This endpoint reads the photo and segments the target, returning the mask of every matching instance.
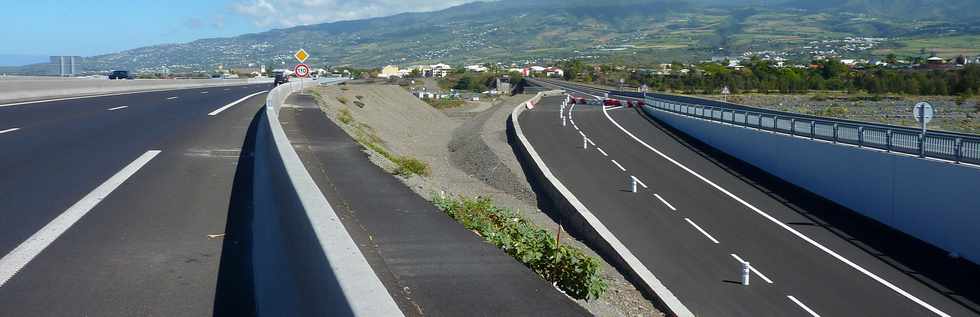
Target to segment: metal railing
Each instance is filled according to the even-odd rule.
[[[980,137],[976,137],[940,132],[927,132],[924,136],[918,129],[894,127],[884,125],[856,123],[852,121],[837,120],[769,111],[755,111],[744,109],[735,109],[722,106],[697,104],[646,96],[644,96],[647,106],[672,113],[740,126],[827,141],[902,153],[966,163],[980,164]],[[637,99],[636,93],[613,92],[612,94]]]

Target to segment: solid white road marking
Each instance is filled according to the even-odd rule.
[[[19,128],[8,128],[10,129],[0,130],[0,134],[2,134],[17,131],[21,129]]]
[[[622,169],[620,170],[624,172],[627,170],[615,160],[611,160],[611,162],[615,164],[619,169]]]
[[[62,213],[2,258],[0,258],[0,288],[19,271],[84,216],[95,207],[121,185],[162,151],[156,150],[151,150],[142,155],[111,177]]]
[[[226,91],[230,91],[232,89],[228,88],[226,88],[222,90]]]
[[[820,317],[820,315],[819,315],[796,298],[795,297],[791,295],[787,295],[787,299],[788,298],[808,313],[813,317]]]
[[[669,203],[663,198],[659,195],[655,193],[654,196],[657,198],[670,209],[673,211],[677,211],[677,209]]]
[[[856,270],[861,273],[871,278],[890,289],[936,314],[940,316],[946,317],[950,316],[937,308],[912,295],[911,294],[844,257],[832,250],[822,245],[754,206],[737,196],[670,157],[643,141],[627,130],[617,122],[605,111],[603,111],[607,119],[627,135],[645,147],[677,166],[698,178],[712,187],[740,203],[751,210],[769,220],[778,226]]]
[[[201,94],[208,94],[208,91],[202,91]]]
[[[115,107],[107,109],[107,111],[112,111],[128,108],[128,106],[118,106],[120,107]]]
[[[208,114],[210,116],[214,116],[218,114],[219,114],[225,110],[238,104],[254,96],[264,93],[266,91],[260,91],[246,96],[229,104],[215,110]]]
[[[603,156],[607,156],[608,158],[608,154],[600,148],[597,147],[597,149]]]
[[[597,146],[596,145],[592,140],[587,138],[587,142],[593,146]]]
[[[688,222],[691,225],[697,230],[707,237],[709,239],[716,244],[717,244],[721,243],[699,226],[691,220],[688,218],[684,218],[684,220]]]
[[[615,110],[623,108],[623,106],[614,106],[616,107],[610,107],[604,109],[606,110]]]
[[[173,96],[173,97],[166,98],[167,100],[171,100],[178,99],[178,98],[177,96]]]
[[[773,281],[771,280],[759,271],[758,271],[754,265],[750,265],[750,270],[761,278],[765,281],[770,284],[773,284]],[[745,263],[745,261],[735,254],[731,254],[731,256],[741,263]]]
[[[639,185],[641,185],[644,189],[648,189],[647,185],[645,185],[638,177],[637,179],[634,175],[634,177]]]

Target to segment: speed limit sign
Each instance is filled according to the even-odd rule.
[[[304,64],[299,64],[294,68],[294,72],[296,76],[301,77],[308,77],[310,74],[310,68],[308,65]]]

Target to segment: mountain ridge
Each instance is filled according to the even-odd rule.
[[[225,38],[202,39],[186,43],[155,45],[85,58],[86,70],[131,69],[156,72],[213,69],[218,65],[243,66],[251,63],[285,67],[292,63],[292,52],[301,47],[312,53],[311,62],[316,65],[349,65],[365,67],[428,62],[465,63],[480,62],[530,62],[569,58],[647,62],[708,58],[719,55],[734,56],[743,52],[778,51],[805,45],[809,41],[858,37],[943,36],[951,30],[966,34],[980,34],[980,2],[953,6],[937,0],[828,0],[824,1],[776,0],[618,0],[598,2],[585,0],[545,0],[537,1],[503,0],[494,2],[473,2],[437,11],[405,13],[384,17],[325,23],[277,29]]]

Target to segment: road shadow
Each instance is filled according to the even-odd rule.
[[[254,285],[252,278],[251,248],[252,244],[251,224],[253,215],[252,194],[255,146],[255,137],[258,121],[261,117],[260,112],[253,117],[248,129],[241,150],[234,178],[228,211],[218,275],[213,312],[213,316],[255,316]]]
[[[943,250],[836,203],[781,179],[765,171],[718,150],[652,117],[639,109],[635,109],[641,117],[683,145],[729,173],[783,204],[812,222],[787,223],[798,226],[821,226],[851,244],[974,312],[980,314],[980,267],[962,258],[952,258]]]

